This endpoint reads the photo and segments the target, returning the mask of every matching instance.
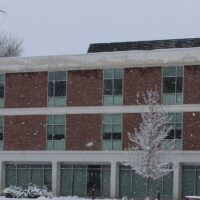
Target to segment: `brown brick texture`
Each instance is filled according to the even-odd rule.
[[[124,105],[136,105],[137,103],[137,95],[139,92],[139,97],[138,99],[141,104],[143,104],[142,92],[144,92],[145,93],[148,89],[152,89],[155,90],[156,88],[159,93],[159,95],[161,95],[161,91],[162,73],[162,68],[160,67],[153,67],[151,68],[125,68],[124,71]]]
[[[46,116],[5,116],[4,119],[4,149],[7,150],[45,150],[46,146]]]
[[[32,72],[30,73],[16,73],[6,74],[5,98],[5,107],[8,108],[16,108],[37,107],[46,107],[47,105],[47,72]]]
[[[77,114],[73,114],[75,115],[67,115],[67,123],[66,146],[67,150],[101,150],[101,135],[102,119],[102,115],[100,114],[81,114],[83,115]]]
[[[195,113],[189,112],[183,114],[183,150],[200,150],[200,113],[198,112],[193,112]]]
[[[142,121],[141,117],[139,113],[130,113],[132,114],[125,113],[123,116],[123,149],[127,149],[130,145],[133,145],[130,141],[128,137],[128,133],[134,133],[135,128],[139,128],[139,126]]]
[[[102,105],[102,100],[103,74],[102,70],[79,70],[77,71],[70,71],[68,72],[67,93],[67,105],[70,106],[98,106]]]
[[[200,66],[185,66],[184,69],[184,103],[187,104],[199,104],[200,102],[200,70]]]

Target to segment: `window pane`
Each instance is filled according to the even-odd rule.
[[[122,95],[114,95],[114,105],[122,105],[123,103]]]
[[[112,139],[111,138],[112,133],[103,133],[103,139],[108,140]]]
[[[51,97],[53,96],[53,91],[54,83],[52,82],[48,82],[48,96]]]
[[[104,197],[110,197],[110,170],[102,170],[102,192],[101,196]]]
[[[66,82],[64,81],[56,81],[55,84],[55,96],[66,96]]]
[[[54,118],[54,123],[56,124],[60,124],[64,125],[65,123],[65,116],[61,115],[55,115]]]
[[[1,82],[0,85],[0,98],[4,98],[4,86]]]
[[[4,83],[4,74],[0,74],[0,82],[3,83]]]
[[[30,182],[29,177],[29,169],[19,169],[18,167],[17,173],[18,171],[17,176],[17,186],[21,186],[23,188],[27,188],[27,186]]]
[[[113,139],[120,140],[121,140],[121,133],[113,133],[112,136],[113,134]]]
[[[115,123],[120,123],[121,124],[122,115],[120,114],[113,114],[113,117],[112,122]]]
[[[176,67],[163,67],[163,76],[167,77],[165,76],[172,76],[170,77],[174,76],[175,78],[176,74]]]
[[[53,139],[55,143],[55,140],[64,140],[64,135],[62,134],[63,135],[60,134],[56,134],[58,135],[53,135]]]
[[[3,125],[3,118],[4,117],[0,116],[0,125]]]
[[[48,80],[52,80],[53,82],[54,78],[54,72],[49,72],[48,75]]]
[[[115,124],[114,123],[112,132],[115,133],[121,133],[122,131],[122,129],[121,124]]]
[[[0,106],[1,108],[4,107],[4,98],[0,98]]]
[[[176,113],[176,122],[182,122],[182,113]]]
[[[176,95],[174,94],[163,94],[163,104],[175,104],[176,100]]]
[[[54,124],[54,116],[53,115],[49,115],[47,118],[47,122],[49,125]]]
[[[112,89],[113,87],[112,80],[108,79],[109,80],[104,80],[104,95],[112,95]]]
[[[121,95],[122,93],[122,79],[115,79],[114,82],[114,95]]]
[[[177,94],[176,97],[176,103],[178,104],[182,104],[183,102],[183,95],[181,94]]]
[[[49,97],[48,100],[48,106],[54,106],[54,97]]]
[[[122,148],[121,140],[116,139],[118,140],[113,140],[113,150],[121,150]]]
[[[115,69],[114,76],[114,78],[121,79],[122,79],[123,70],[121,69]]]
[[[61,177],[60,175],[61,181],[61,195],[64,196],[72,196],[72,188],[73,180],[72,182],[73,176],[73,174],[72,169],[62,169],[61,172]]]
[[[104,96],[104,105],[113,105],[113,96],[112,95],[110,96]]]
[[[112,124],[104,124],[103,127],[103,132],[106,133],[111,133],[112,131]]]
[[[174,128],[174,126],[168,133],[168,137],[167,135],[166,139],[174,139],[174,130],[175,132]]]
[[[31,183],[32,183],[37,185],[41,187],[42,185],[43,187],[43,169],[42,168],[40,169],[31,169],[31,181],[30,179]]]
[[[55,140],[57,141],[53,141],[53,150],[65,150],[65,140]]]
[[[55,80],[66,80],[66,72],[64,71],[65,72],[60,71],[62,72],[55,72]]]
[[[183,78],[181,77],[177,77],[177,87],[176,85],[177,89],[176,87],[176,93],[182,93],[182,86]]]
[[[63,125],[55,125],[54,128],[54,134],[58,135],[62,135],[63,134],[64,135],[65,130],[65,126]]]
[[[14,168],[15,169],[10,169],[6,167],[6,187],[9,187],[11,185],[17,185],[16,180],[16,169]]]
[[[103,117],[103,123],[112,123],[112,115],[110,114],[104,114]]]
[[[177,67],[177,76],[179,77],[183,77],[183,67]]]
[[[131,179],[132,175],[131,170],[120,170],[120,174],[119,189],[120,197],[125,197],[123,196],[132,197],[132,191],[131,187],[132,189]]]
[[[112,144],[111,140],[103,140],[103,144],[102,149],[105,150],[112,150]]]
[[[133,172],[132,178],[133,180],[132,179],[133,184],[132,182],[133,186],[132,184],[133,193],[133,197],[140,198],[138,197],[143,198],[144,198],[146,194],[146,179],[141,176],[140,176]]]
[[[163,80],[163,93],[175,93],[176,78],[174,77],[164,77]]]
[[[55,97],[54,100],[54,105],[57,106],[66,106],[66,98],[64,97]]]
[[[112,78],[110,79],[114,78],[114,69],[107,69],[105,70],[104,71],[104,78]]]

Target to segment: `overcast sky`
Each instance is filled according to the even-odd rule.
[[[75,54],[86,53],[88,47],[90,43],[105,42],[131,41],[144,40],[183,38],[200,37],[200,0],[0,0],[0,9],[4,10],[7,14],[0,13],[0,31],[10,32],[24,40],[23,47],[24,49],[23,56],[61,55],[66,54]]]

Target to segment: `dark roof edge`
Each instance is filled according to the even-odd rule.
[[[106,52],[121,51],[140,50],[149,50],[160,49],[179,48],[183,48],[200,47],[200,38],[185,38],[183,39],[174,39],[158,40],[138,41],[122,42],[102,43],[96,43],[90,44],[88,49],[87,53]]]

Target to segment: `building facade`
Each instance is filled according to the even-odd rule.
[[[82,55],[35,57],[31,58],[0,58],[0,65],[0,184],[2,189],[10,185],[16,185],[24,187],[31,182],[40,185],[47,185],[55,195],[64,195],[91,196],[94,187],[96,197],[106,197],[119,198],[125,196],[141,199],[146,193],[146,180],[136,174],[127,166],[122,165],[128,158],[127,149],[129,145],[128,132],[133,132],[141,123],[140,112],[148,111],[148,106],[142,103],[141,93],[149,89],[156,89],[160,96],[160,101],[171,117],[171,121],[166,125],[172,127],[166,139],[166,148],[173,143],[173,149],[169,154],[175,166],[174,172],[154,182],[154,191],[155,197],[159,192],[163,199],[180,199],[186,195],[200,195],[200,88],[200,47],[198,39],[187,40],[161,41],[149,42],[133,42],[131,48],[127,49],[127,44],[121,44],[119,48],[110,44],[98,45],[96,50],[91,48],[87,54]],[[137,105],[138,99],[142,104]]]

